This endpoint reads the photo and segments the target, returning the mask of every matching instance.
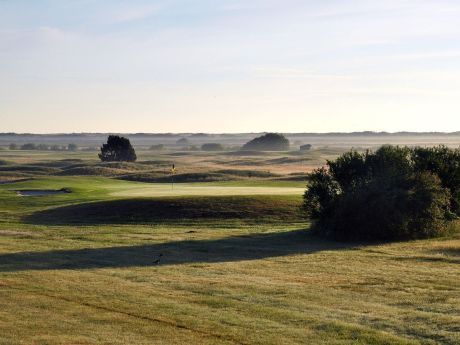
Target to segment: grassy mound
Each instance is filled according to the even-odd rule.
[[[77,165],[84,165],[82,159],[61,159],[63,160],[58,160],[46,162],[39,162],[34,165],[38,166],[56,168],[68,168]]]
[[[49,175],[57,173],[61,170],[59,169],[50,167],[46,167],[33,165],[16,165],[12,166],[3,166],[0,168],[0,172],[12,172],[29,173],[40,174]]]
[[[267,171],[250,170],[232,169],[222,169],[224,170],[220,170],[216,171],[216,173],[229,175],[241,177],[245,177],[252,178],[250,177],[265,178],[274,177],[278,177],[281,175],[271,173]]]
[[[148,165],[147,167],[143,164],[134,163],[130,162],[103,162],[96,165],[99,167],[115,169],[130,171],[136,171],[149,169]]]
[[[114,176],[126,173],[126,171],[118,169],[108,168],[110,167],[90,166],[86,166],[82,167],[78,167],[70,168],[59,172],[55,175],[64,176]]]
[[[286,176],[280,177],[275,180],[279,181],[295,181],[304,182],[308,181],[309,176],[308,174],[300,173],[292,173]]]
[[[250,150],[242,150],[238,151],[233,151],[225,153],[223,154],[230,156],[261,156],[269,154],[267,153],[262,151]]]
[[[224,174],[214,173],[185,173],[183,174],[178,174],[174,176],[174,182],[177,183],[210,182],[228,181],[236,179]],[[130,181],[144,182],[157,183],[169,183],[173,180],[170,174],[165,175],[164,171],[148,171],[150,172],[131,173],[120,176],[117,177],[120,179]]]
[[[153,199],[130,199],[88,203],[67,206],[41,211],[26,217],[26,222],[36,224],[86,224],[90,225],[95,224],[158,223],[167,222],[188,222],[208,220],[235,220],[250,223],[272,222],[279,223],[303,222],[299,211],[301,200],[297,197],[251,196],[226,196],[224,197],[189,197]]]

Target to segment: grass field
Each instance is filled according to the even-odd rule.
[[[460,237],[388,244],[338,243],[317,238],[308,231],[309,224],[299,212],[305,182],[281,180],[274,178],[244,178],[203,183],[179,183],[174,186],[122,180],[103,176],[61,176],[59,171],[27,170],[25,166],[60,167],[62,156],[27,157],[27,153],[2,154],[0,159],[7,161],[6,169],[0,171],[5,181],[14,177],[28,180],[0,185],[0,344],[460,344]],[[19,197],[15,190],[67,188],[70,193],[36,197]],[[200,162],[209,158],[203,156],[195,161],[188,161],[187,171],[203,169]],[[82,160],[78,164],[96,164],[84,153],[71,157]],[[283,173],[282,161],[275,172]],[[296,167],[284,173],[289,174],[300,169]],[[140,165],[122,169],[142,169]],[[153,263],[161,255],[160,265]]]

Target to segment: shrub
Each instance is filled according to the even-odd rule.
[[[424,148],[417,148],[412,151],[412,158],[414,162],[416,170],[423,170],[431,172],[439,177],[442,185],[450,190],[451,196],[450,203],[451,201],[452,209],[457,215],[460,215],[460,149],[450,149],[444,146],[438,146],[440,147]]]
[[[16,150],[18,149],[18,145],[14,143],[11,143],[9,146],[9,150]]]
[[[28,144],[24,144],[21,146],[21,150],[36,150],[36,145],[32,143],[26,143]]]
[[[77,151],[78,147],[76,144],[70,143],[69,145],[68,143],[67,150],[70,151]]]
[[[385,146],[374,152],[359,153],[353,150],[334,160],[327,163],[328,167],[315,170],[309,177],[309,185],[304,195],[304,209],[307,215],[315,221],[314,229],[320,234],[342,240],[365,240],[369,241],[424,238],[434,237],[444,234],[448,223],[456,213],[455,207],[452,203],[452,196],[455,190],[445,184],[435,170],[426,168],[428,159],[422,159],[418,153],[420,149],[414,149]],[[454,150],[450,150],[449,161],[443,165],[458,167],[459,159]],[[449,182],[452,174],[458,173],[458,168],[453,170],[445,177]]]
[[[155,145],[151,145],[149,149],[150,150],[155,151],[159,151],[164,149],[164,145],[162,144],[157,144]]]
[[[129,139],[122,137],[114,135],[110,135],[108,138],[107,143],[101,147],[101,152],[99,155],[100,160],[105,162],[116,161],[125,161],[132,162],[136,161],[137,157],[135,151],[130,142]]]
[[[45,144],[39,144],[36,146],[36,150],[45,151],[49,150],[49,146]]]
[[[250,141],[243,146],[241,150],[271,151],[285,151],[289,149],[289,140],[281,134],[273,133],[268,133],[264,135],[256,138]]]
[[[52,145],[50,148],[51,151],[65,151],[66,149],[66,147],[64,146],[56,145]]]
[[[223,146],[221,144],[217,143],[206,143],[202,145],[201,148],[202,151],[221,151],[223,150]]]
[[[311,150],[312,146],[311,144],[303,144],[305,145],[300,145],[300,151],[307,151]]]

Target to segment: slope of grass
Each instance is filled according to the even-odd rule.
[[[286,222],[295,223],[301,223],[305,221],[300,213],[301,198],[296,196],[230,196],[218,197],[188,196],[186,197],[174,197],[151,199],[129,199],[84,203],[54,208],[35,213],[25,218],[26,222],[33,224],[65,225],[76,224],[121,224],[132,223],[137,224],[180,223],[186,224],[201,223],[208,221],[226,221],[233,220],[251,224],[256,224],[260,222],[278,223],[282,224]]]

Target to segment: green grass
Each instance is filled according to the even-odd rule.
[[[390,244],[368,245],[356,243],[343,244],[317,238],[308,232],[308,225],[298,213],[304,183],[293,181],[265,181],[247,180],[226,182],[178,184],[173,191],[170,184],[151,184],[110,179],[105,177],[40,176],[32,180],[0,186],[0,344],[423,344],[460,344],[460,237]],[[39,197],[18,197],[14,189],[55,189],[69,188],[73,193]],[[160,252],[163,256],[160,266],[153,264]]]

